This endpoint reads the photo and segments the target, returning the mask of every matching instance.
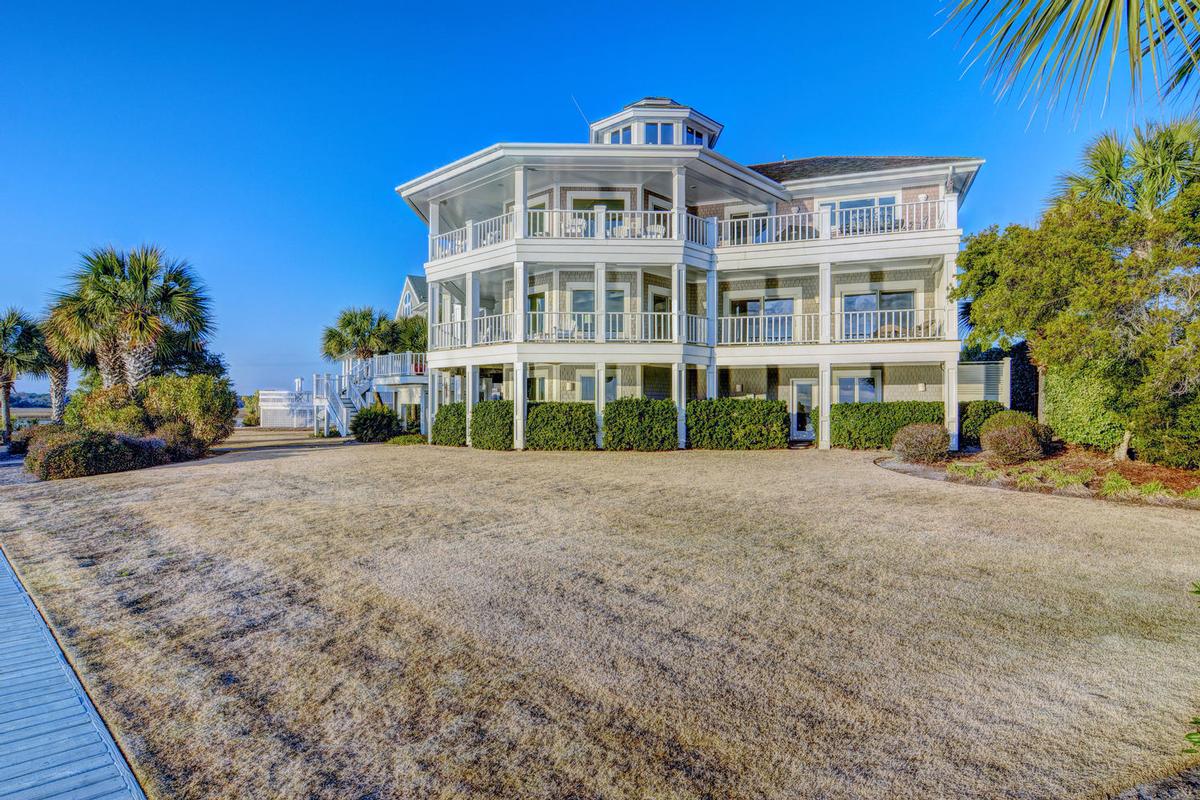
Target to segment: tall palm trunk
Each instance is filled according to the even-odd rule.
[[[10,403],[12,386],[12,382],[3,379],[0,383],[0,419],[2,419],[2,428],[0,428],[0,444],[7,444],[11,441],[12,427],[12,423]]]
[[[151,375],[156,349],[155,343],[133,345],[127,342],[122,349],[122,356],[125,373],[130,389],[135,387]]]
[[[48,369],[50,384],[49,388],[51,411],[51,421],[55,423],[62,423],[65,409],[66,393],[69,377],[69,364],[65,361],[60,361],[55,363]]]
[[[118,341],[106,338],[96,346],[95,351],[100,376],[103,388],[109,388],[127,383],[125,366],[123,362],[121,348]]]

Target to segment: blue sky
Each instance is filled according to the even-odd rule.
[[[394,309],[406,273],[419,271],[426,248],[424,226],[392,191],[400,183],[497,141],[584,141],[586,129],[571,95],[592,120],[644,95],[669,95],[726,124],[719,149],[743,163],[817,155],[882,154],[970,155],[988,159],[959,218],[966,230],[1034,218],[1060,172],[1074,164],[1084,143],[1104,129],[1127,130],[1136,120],[1118,89],[1104,114],[1098,99],[1076,115],[1031,115],[1011,100],[997,103],[977,68],[963,77],[958,34],[939,32],[941,2],[732,4],[560,3],[543,4],[401,3],[79,4],[32,3],[6,7],[0,38],[0,303],[39,311],[88,247],[155,242],[192,263],[210,286],[218,328],[212,348],[225,354],[240,392],[283,386],[322,367],[317,354],[320,329],[348,304]],[[1155,105],[1143,105],[1142,119],[1163,115]],[[17,388],[40,391],[44,384],[24,379]]]

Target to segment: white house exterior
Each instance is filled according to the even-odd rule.
[[[840,401],[943,400],[948,428],[957,445],[960,342],[955,308],[949,297],[961,235],[957,214],[983,161],[964,157],[821,157],[742,166],[714,150],[723,126],[693,109],[666,98],[645,98],[591,125],[589,142],[573,144],[499,143],[401,185],[396,191],[430,227],[426,269],[430,345],[426,363],[432,415],[439,403],[497,398],[514,400],[515,445],[523,447],[526,403],[538,400],[593,401],[601,419],[606,401],[625,396],[670,397],[680,408],[680,446],[685,440],[683,405],[690,399],[723,396],[773,398],[788,402],[794,438],[812,437],[809,412],[817,407],[822,447],[828,446],[829,408]]]

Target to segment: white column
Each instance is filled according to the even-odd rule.
[[[517,361],[513,363],[514,413],[513,436],[514,449],[523,450],[525,446],[526,398],[527,391],[526,380],[526,366],[524,362]]]
[[[958,308],[957,301],[950,300],[950,294],[957,285],[957,254],[945,255],[942,276],[942,296],[945,309],[944,334],[945,340],[959,340],[958,319]]]
[[[706,274],[706,304],[707,326],[707,344],[715,347],[718,342],[718,319],[719,315],[718,276],[716,269],[710,269]]]
[[[427,403],[428,425],[428,434],[431,438],[432,432],[432,428],[436,418],[439,402],[438,371],[433,369],[427,369]]]
[[[479,379],[478,381],[479,369],[477,365],[471,365],[466,368],[466,382],[464,398],[466,410],[466,431],[467,445],[471,447],[471,424],[474,406],[477,399]]]
[[[671,368],[671,390],[677,411],[677,437],[679,449],[686,449],[686,363],[674,363]]]
[[[479,301],[479,285],[474,271],[464,274],[464,316],[466,321],[465,340],[466,346],[471,347],[475,342],[475,322]]]
[[[957,450],[959,446],[958,380],[958,354],[947,358],[944,363],[943,390],[945,426],[950,436],[950,450]]]
[[[431,421],[429,417],[429,393],[428,386],[420,388],[420,398],[419,417],[420,433],[427,437],[430,435],[431,427]]]
[[[606,218],[607,206],[603,205],[596,205],[594,208],[594,238],[605,239],[607,234],[606,227]]]
[[[514,342],[525,342],[526,320],[526,313],[528,289],[525,262],[516,261],[513,270],[514,279],[513,318]]]
[[[606,378],[607,366],[605,362],[596,362],[594,367],[595,371],[595,378],[596,392],[595,396],[597,429],[596,444],[598,448],[603,447],[603,422],[606,399]]]
[[[951,192],[946,195],[945,200],[945,228],[953,230],[958,228],[958,193]]]
[[[526,171],[524,166],[517,166],[514,172],[514,234],[516,238],[523,238],[527,236],[527,188]]]
[[[686,339],[686,265],[682,263],[675,263],[672,269],[672,283],[671,287],[672,295],[672,339],[675,344],[683,344]]]
[[[827,343],[831,342],[832,324],[832,285],[831,264],[823,261],[819,266],[819,343]]]
[[[594,266],[594,286],[595,338],[597,342],[606,342],[606,336],[606,264],[598,261]]]
[[[672,206],[674,221],[674,234],[673,238],[681,240],[686,238],[686,170],[682,167],[675,167],[673,171],[672,192]]]
[[[439,201],[432,201],[429,205],[428,220],[429,218],[429,235],[428,256],[429,260],[433,260],[434,256],[434,251],[433,242],[440,233],[440,205]]]
[[[819,403],[819,418],[818,449],[826,450],[830,449],[830,419],[831,397],[831,365],[823,362],[819,367],[818,399]]]

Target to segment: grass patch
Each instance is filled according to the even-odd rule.
[[[419,433],[405,433],[393,437],[387,440],[387,444],[403,446],[414,445],[419,445],[426,444],[426,437]]]

